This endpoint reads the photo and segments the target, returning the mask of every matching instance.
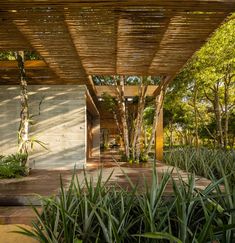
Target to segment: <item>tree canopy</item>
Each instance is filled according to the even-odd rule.
[[[165,104],[165,125],[168,130],[168,137],[172,145],[173,136],[179,142],[187,144],[194,144],[198,146],[199,140],[210,142],[217,146],[221,147],[234,146],[234,138],[235,96],[235,14],[217,30],[211,38],[193,57],[178,76],[176,77],[168,91]]]

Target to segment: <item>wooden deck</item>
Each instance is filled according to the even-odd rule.
[[[0,200],[4,197],[25,196],[36,196],[34,195],[48,196],[57,194],[60,184],[60,176],[62,177],[64,185],[68,186],[73,174],[73,171],[61,171],[39,170],[32,170],[29,176],[15,179],[4,179],[0,180]],[[145,177],[149,184],[151,183],[153,164],[149,163],[141,165],[130,165],[124,162],[120,163],[113,162],[97,163],[87,163],[87,167],[85,170],[88,177],[92,177],[95,183],[101,170],[102,169],[103,181],[106,181],[110,174],[113,173],[111,179],[110,177],[109,185],[113,185],[117,184],[123,187],[128,187],[129,183],[126,177],[127,175],[134,184],[138,183],[139,187],[143,186],[144,179]],[[186,182],[190,173],[186,172],[174,167],[166,165],[162,163],[157,163],[156,168],[159,178],[165,173],[167,172],[171,173],[173,178],[176,180],[181,176]],[[211,182],[207,179],[197,176],[196,177],[196,187],[202,189]],[[77,170],[76,173],[80,182],[84,182],[84,175],[83,170]],[[167,192],[171,193],[172,191],[171,183],[168,184]],[[0,201],[1,205],[3,201]]]
[[[66,188],[68,186],[72,177],[73,171],[55,171],[33,170],[28,177],[13,179],[6,179],[0,180],[0,224],[6,224],[19,223],[30,224],[31,220],[35,217],[30,206],[32,204],[40,206],[40,201],[37,195],[45,196],[49,196],[58,194],[60,185],[60,175]],[[148,163],[141,166],[131,166],[126,163],[120,163],[110,162],[100,163],[94,162],[92,163],[88,163],[86,170],[85,169],[87,176],[92,178],[95,184],[101,169],[102,171],[102,180],[105,182],[112,172],[113,173],[107,186],[117,185],[128,189],[130,186],[127,177],[128,176],[134,184],[138,184],[138,190],[142,191],[144,188],[144,181],[146,181],[149,186],[151,184],[152,176],[152,164]],[[156,167],[159,178],[166,172],[171,173],[173,178],[178,181],[180,176],[187,182],[189,174],[188,173],[173,167],[157,162]],[[207,179],[196,176],[196,186],[199,190],[204,188],[211,182]],[[84,174],[82,170],[76,171],[79,180],[82,184],[84,181]],[[172,184],[170,180],[165,191],[168,196],[172,194]]]

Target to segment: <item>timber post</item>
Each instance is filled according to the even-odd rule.
[[[158,121],[156,125],[155,142],[155,148],[156,160],[159,161],[163,161],[163,106],[160,111]]]

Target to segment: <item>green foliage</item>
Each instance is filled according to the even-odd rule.
[[[205,177],[210,178],[211,174],[213,174],[217,180],[223,177],[223,173],[228,177],[227,179],[233,184],[235,185],[235,150],[228,150],[226,151],[218,149],[211,149],[203,147],[198,149],[190,147],[177,147],[179,148],[174,148],[170,150],[165,151],[164,156],[164,161],[168,164],[196,174]],[[222,166],[223,171],[221,169]]]
[[[24,166],[27,160],[27,155],[25,154],[11,154],[13,155],[4,156],[0,156],[0,178],[13,178],[27,175],[27,168]]]
[[[136,85],[140,84],[140,80],[143,79],[143,83],[147,85],[156,85],[161,81],[161,77],[159,76],[126,76],[125,79],[125,85]],[[116,82],[119,78],[119,76],[92,76],[93,81],[95,85],[113,85],[115,84],[114,80],[116,80]]]
[[[144,111],[144,121],[145,125],[150,126],[152,126],[153,123],[155,110],[153,105],[150,105],[146,107]]]
[[[199,133],[199,139],[205,143],[211,143],[215,144],[219,147],[234,146],[235,134],[233,127],[234,119],[235,93],[235,20],[234,15],[217,30],[211,38],[194,56],[172,83],[165,98],[164,113],[164,123],[167,134],[171,133],[174,140],[169,143],[189,145],[193,145],[193,140],[195,140],[195,134]],[[222,145],[219,136],[223,136],[223,143]],[[226,128],[226,116],[228,120],[228,128]],[[222,131],[221,133],[219,124],[221,124]],[[218,96],[218,104],[215,103]],[[227,133],[228,138],[225,137],[225,133]]]
[[[234,218],[233,213],[235,205],[235,198],[234,193],[225,176],[219,181],[212,179],[212,183],[203,190],[199,190],[195,187],[196,183],[195,177],[192,175],[188,177],[188,184],[180,175],[176,182],[173,178],[170,173],[166,173],[159,179],[155,168],[153,168],[153,174],[152,183],[149,187],[147,184],[142,193],[137,192],[137,187],[131,181],[125,173],[124,175],[130,183],[130,188],[127,192],[124,188],[108,186],[109,178],[103,183],[101,171],[96,182],[85,174],[85,182],[81,184],[75,174],[68,189],[65,189],[61,180],[61,187],[60,194],[56,197],[46,198],[42,198],[42,214],[34,207],[38,222],[33,223],[33,231],[21,228],[21,233],[36,239],[41,242],[76,242],[80,241],[85,242],[107,242],[111,243],[118,242],[148,242],[169,242],[198,243],[202,243],[215,241],[222,243],[234,242],[235,238],[234,233]],[[166,197],[167,188],[170,182],[173,184],[173,192],[171,197]],[[225,189],[221,189],[221,185],[224,181]]]
[[[142,149],[140,152],[139,161],[134,160],[132,156],[130,154],[129,160],[123,151],[120,151],[120,161],[123,162],[129,162],[131,164],[137,163],[135,164],[143,163],[147,163],[149,158],[148,154],[147,156],[146,154]]]
[[[116,109],[118,109],[117,105],[117,101],[114,99],[116,98],[114,98],[107,93],[105,91],[102,96],[102,97],[104,104],[108,111],[112,112]]]
[[[14,51],[1,51],[0,54],[0,60],[5,60],[3,61],[10,60],[16,60],[15,53]],[[25,60],[38,60],[43,59],[38,54],[32,51],[26,51],[24,52],[25,54]]]

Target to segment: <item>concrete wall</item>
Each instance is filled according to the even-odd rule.
[[[46,150],[35,143],[35,148],[30,154],[30,164],[32,168],[43,169],[73,169],[75,163],[77,168],[81,168],[86,162],[86,107],[85,94],[86,86],[68,85],[44,86],[34,85],[28,86],[29,96],[29,101],[30,115],[32,115],[33,124],[30,129],[30,136],[40,141],[44,142],[48,150]],[[17,132],[19,124],[20,104],[19,87],[13,86],[0,86],[0,117],[1,121],[0,130],[0,154],[8,154],[17,151]]]
[[[20,95],[19,97],[20,92],[19,88],[14,86],[0,86],[0,154],[8,154],[15,153],[17,150],[17,132],[19,128],[19,124],[20,118],[19,120],[20,110]]]

